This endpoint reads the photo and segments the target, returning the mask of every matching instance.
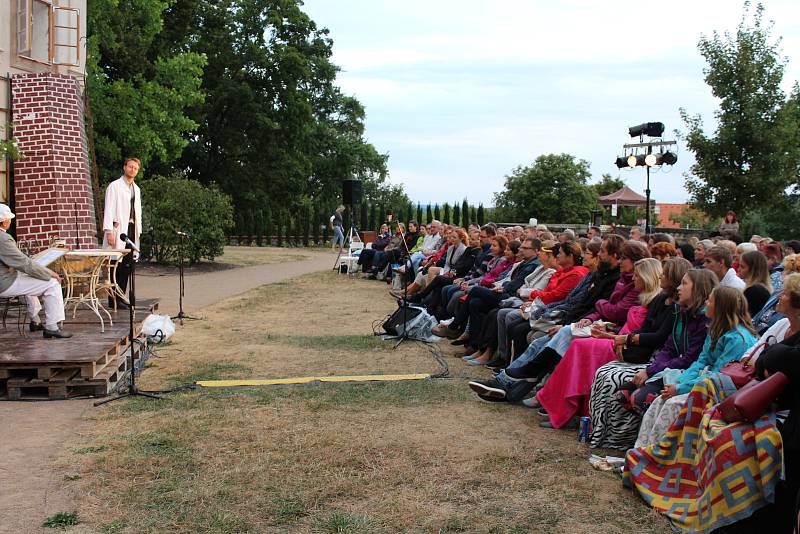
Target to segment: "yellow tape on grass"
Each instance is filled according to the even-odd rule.
[[[362,375],[340,376],[303,377],[274,379],[252,380],[241,379],[227,380],[214,380],[196,381],[196,385],[209,388],[220,387],[268,386],[277,385],[299,385],[317,382],[375,382],[392,381],[421,380],[431,378],[431,374],[411,374],[407,375]]]

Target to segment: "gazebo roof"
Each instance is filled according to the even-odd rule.
[[[608,195],[605,195],[598,198],[598,202],[602,205],[611,205],[616,204],[626,206],[644,206],[647,200],[646,197],[635,192],[626,185],[620,189]],[[651,205],[655,204],[655,200],[650,198]]]

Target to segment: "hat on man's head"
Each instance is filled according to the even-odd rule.
[[[15,218],[15,215],[10,209],[7,205],[0,203],[0,222],[7,220],[7,219],[11,219]]]

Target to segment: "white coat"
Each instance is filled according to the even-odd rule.
[[[128,223],[131,218],[130,209],[130,188],[123,176],[108,185],[106,191],[103,222],[103,248],[109,248],[107,237],[107,231],[113,231],[116,239],[115,248],[120,249],[125,248],[125,245],[120,243],[120,234],[127,233]],[[138,246],[142,230],[141,190],[134,181],[133,187],[135,198],[135,219],[136,223],[134,236],[127,236]]]

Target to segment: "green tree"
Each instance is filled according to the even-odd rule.
[[[423,218],[423,214],[420,203],[417,203],[416,212],[416,217],[417,221],[421,224],[424,224]]]
[[[453,204],[452,224],[456,226],[460,225],[461,218],[460,213],[461,215],[461,209],[458,203],[457,202]]]
[[[438,204],[435,204],[434,209],[434,218],[441,221],[441,217],[440,208]]]
[[[431,205],[427,203],[426,208],[426,222],[430,223],[430,222],[434,220],[433,214],[432,212]]]
[[[584,160],[577,160],[569,154],[540,155],[531,166],[516,167],[511,174],[506,177],[504,191],[495,194],[496,215],[500,221],[526,221],[531,217],[535,217],[544,222],[555,223],[574,223],[588,220],[595,201],[592,190],[586,183],[590,176],[589,163]]]
[[[469,214],[470,210],[468,202],[466,198],[464,198],[461,205],[462,221],[461,226],[465,228],[469,227],[470,219]]]
[[[387,157],[364,139],[365,109],[358,100],[342,93],[335,81],[339,69],[331,60],[333,42],[327,29],[321,28],[303,12],[301,0],[173,0],[165,21],[165,44],[207,55],[209,62],[203,80],[203,89],[207,95],[205,103],[193,109],[192,118],[200,125],[180,161],[199,181],[218,180],[225,191],[232,195],[238,208],[262,204],[267,199],[295,209],[307,199],[333,201],[340,196],[342,180],[354,177],[362,178],[365,201],[383,200],[392,205],[398,197],[407,202],[401,186],[394,186],[385,182]]]
[[[369,230],[373,230],[377,231],[379,229],[379,225],[377,208],[377,204],[373,202],[370,205],[369,226]]]
[[[196,130],[199,124],[190,117],[189,108],[201,104],[204,98],[200,87],[206,60],[204,54],[171,47],[161,48],[158,37],[164,26],[163,16],[172,2],[167,0],[94,0],[87,3],[87,38],[86,86],[92,112],[92,134],[99,182],[104,183],[119,177],[123,157],[136,156],[151,173],[167,174],[173,170],[172,165],[189,142],[187,134]],[[213,176],[203,182],[208,184],[215,181]]]
[[[478,225],[483,226],[485,223],[485,214],[484,207],[482,203],[480,203],[477,209],[476,220]]]
[[[597,197],[608,195],[621,189],[626,185],[625,181],[619,178],[614,178],[608,173],[602,175],[600,182],[591,185]]]
[[[793,104],[788,102],[781,88],[786,60],[780,53],[780,39],[772,40],[770,24],[763,24],[763,6],[758,4],[749,23],[750,5],[745,2],[745,12],[735,34],[725,33],[700,38],[698,48],[707,63],[704,79],[721,105],[715,114],[717,126],[713,135],[706,135],[701,117],[681,110],[682,119],[688,131],[685,135],[686,145],[694,154],[696,162],[686,176],[686,186],[692,197],[692,204],[712,216],[720,216],[730,209],[743,214],[750,210],[769,207],[798,177],[798,122],[791,119],[794,114]],[[792,101],[796,101],[798,90],[796,85]]]
[[[710,221],[708,216],[697,208],[690,206],[685,206],[680,213],[674,213],[670,215],[670,220],[680,225],[681,228],[690,228],[695,229],[706,228],[709,224]]]
[[[450,224],[451,222],[451,211],[450,206],[448,203],[444,203],[443,208],[443,220],[442,222],[446,224]]]

